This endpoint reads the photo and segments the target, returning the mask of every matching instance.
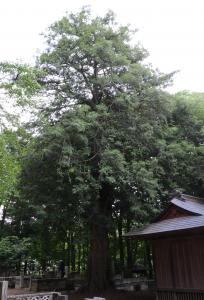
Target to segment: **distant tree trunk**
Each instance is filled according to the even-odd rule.
[[[78,259],[77,268],[78,273],[82,272],[81,271],[81,256],[82,252],[81,249],[81,245],[79,242],[78,247],[78,256],[77,261]]]
[[[70,236],[71,253],[71,264],[72,272],[75,272],[76,268],[76,254],[75,250],[76,252],[74,241],[74,235],[72,232]]]
[[[28,274],[27,273],[27,267],[28,263],[27,260],[25,260],[24,265],[24,275]]]
[[[46,258],[42,258],[41,261],[42,273],[44,274],[46,270],[47,263]]]
[[[67,264],[69,272],[70,272],[71,268],[71,249],[70,238],[70,234],[69,232],[67,243],[68,244],[67,251]]]
[[[86,272],[87,268],[87,248],[86,244],[83,244],[82,251],[82,271],[85,272]]]
[[[130,239],[126,239],[126,243],[127,255],[127,269],[128,275],[131,275],[132,272],[131,271],[133,267],[133,263],[132,248],[132,243]],[[126,232],[129,232],[131,228],[131,219],[129,215],[127,215]]]
[[[20,275],[21,269],[21,259],[19,259],[19,260],[16,264],[16,271],[18,275]]]
[[[124,270],[124,253],[123,236],[122,232],[123,226],[123,218],[121,212],[118,218],[118,238],[119,246],[120,262],[120,272],[123,272]]]
[[[146,258],[148,269],[148,277],[151,278],[153,277],[153,269],[151,255],[151,248],[149,242],[146,241],[145,244],[145,250]]]
[[[3,231],[5,222],[7,211],[7,210],[6,206],[3,206],[2,217],[0,225],[1,233],[2,235]]]
[[[113,242],[112,240],[113,246],[113,253],[112,253],[114,268],[114,274],[113,274],[114,276],[117,272],[117,237],[115,228],[114,227],[113,234]]]
[[[137,240],[135,241],[136,240],[132,241],[132,255],[133,265],[135,263],[137,259],[138,247],[139,244]]]

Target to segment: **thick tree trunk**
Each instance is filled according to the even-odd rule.
[[[103,184],[100,193],[99,198],[95,200],[93,211],[93,216],[91,220],[90,227],[90,246],[89,269],[89,288],[91,292],[101,291],[107,289],[110,285],[110,275],[111,263],[109,255],[108,234],[110,227],[111,218],[112,212],[112,188],[107,184]]]
[[[89,265],[89,288],[91,292],[101,291],[105,289],[109,286],[108,273],[108,239],[107,230],[101,226],[100,226],[96,224],[91,226],[91,239]]]

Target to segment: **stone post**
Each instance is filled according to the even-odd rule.
[[[7,300],[8,292],[8,281],[0,281],[0,300]]]
[[[65,278],[68,278],[69,271],[69,267],[67,266],[65,266]]]
[[[143,281],[142,283],[141,281],[140,288],[142,291],[148,290],[148,283],[146,281]]]
[[[29,289],[31,292],[32,282],[32,276],[30,276],[29,285]]]
[[[24,288],[24,273],[22,272],[20,272],[20,279],[19,288]]]

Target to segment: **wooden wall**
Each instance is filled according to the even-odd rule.
[[[157,286],[160,289],[195,289],[204,290],[204,237],[200,236],[195,237],[183,237],[171,239],[160,239],[153,241],[153,245],[154,265],[156,274]]]

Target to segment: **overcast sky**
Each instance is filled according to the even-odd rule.
[[[193,91],[199,91],[204,92],[204,0],[71,0],[0,0],[0,60],[30,62],[34,61],[34,57],[43,47],[43,39],[40,33],[44,32],[49,25],[60,18],[67,12],[76,11],[85,5],[91,5],[94,14],[103,15],[109,8],[116,13],[119,23],[125,24],[128,23],[139,30],[136,36],[136,41],[140,41],[143,46],[149,51],[150,55],[148,61],[152,63],[154,67],[158,67],[162,72],[170,72],[176,70],[181,70],[175,78],[172,90],[174,92],[185,89]]]

